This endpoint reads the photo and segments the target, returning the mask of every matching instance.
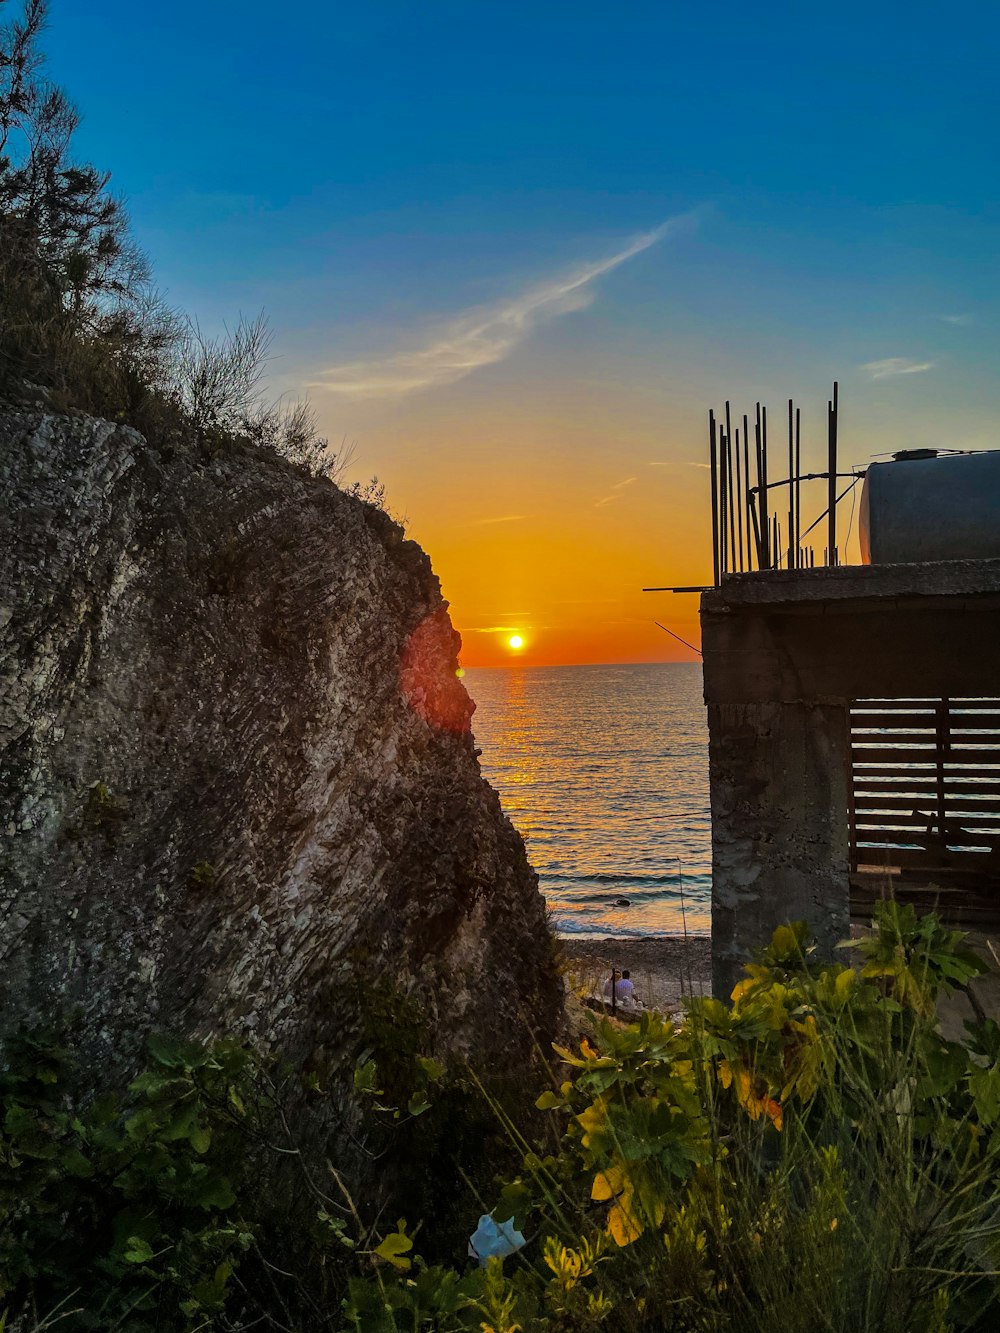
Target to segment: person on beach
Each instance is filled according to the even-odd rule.
[[[625,1000],[631,1003],[635,1003],[635,990],[628,970],[623,970],[619,978],[614,985],[615,999],[620,1000]],[[612,993],[612,982],[610,976],[604,986],[604,997],[610,1000]]]

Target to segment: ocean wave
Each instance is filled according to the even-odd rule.
[[[650,666],[467,671],[465,681],[478,705],[474,724],[483,773],[498,790],[504,809],[522,835],[560,933],[649,935],[675,932],[685,920],[702,934],[709,924],[711,898],[707,734],[699,666],[662,664]],[[616,907],[616,897],[629,897],[629,907]]]

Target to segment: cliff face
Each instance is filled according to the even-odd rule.
[[[375,985],[392,985],[422,1006],[435,1052],[517,1069],[554,1024],[560,1002],[543,905],[521,842],[479,771],[470,724],[473,706],[456,675],[458,641],[427,557],[381,512],[282,463],[251,454],[200,461],[190,454],[156,455],[134,431],[91,419],[13,412],[0,419],[0,910],[4,1025],[74,1011],[90,1056],[129,1060],[150,1027],[204,1036],[228,1030],[328,1067],[354,1060],[365,997]]]

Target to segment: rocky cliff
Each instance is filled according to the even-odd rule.
[[[517,1069],[554,1024],[560,998],[542,900],[521,843],[479,771],[471,724],[473,706],[456,673],[459,642],[426,555],[384,513],[324,482],[250,450],[209,459],[193,450],[154,451],[132,430],[94,419],[12,411],[0,419],[0,878],[3,1021],[41,1020],[72,1010],[89,1056],[128,1061],[150,1028],[208,1035],[228,1030],[327,1068],[352,1063],[370,988],[390,986],[421,1006],[434,1052]]]

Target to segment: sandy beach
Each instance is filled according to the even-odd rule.
[[[629,969],[638,995],[646,1005],[664,1011],[678,1010],[683,994],[711,994],[710,937],[706,936],[686,936],[665,935],[640,938],[560,938],[560,946],[567,973],[574,991],[600,992],[613,967],[618,971]]]

